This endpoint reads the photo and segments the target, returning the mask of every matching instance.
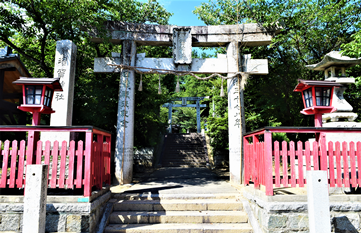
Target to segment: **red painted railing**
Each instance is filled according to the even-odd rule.
[[[273,195],[273,187],[303,187],[306,182],[306,176],[305,172],[308,170],[327,170],[328,174],[330,187],[355,187],[361,184],[361,178],[358,174],[361,163],[361,142],[327,142],[327,133],[361,133],[361,129],[355,128],[351,129],[329,128],[292,128],[268,127],[268,128],[244,135],[244,178],[245,184],[254,183],[254,187],[259,188],[262,184],[266,189],[266,195]],[[301,133],[314,133],[319,140],[312,143],[308,141],[304,143],[300,141],[296,143],[292,141],[288,143],[284,141],[280,143],[277,141],[272,142],[272,132]],[[361,139],[355,135],[355,141]],[[259,141],[263,136],[263,142]]]
[[[15,132],[32,130],[39,132],[81,132],[85,133],[85,143],[81,140],[77,142],[71,140],[68,146],[66,141],[62,142],[60,146],[58,141],[51,142],[47,140],[45,143],[38,141],[35,151],[27,148],[32,148],[23,140],[19,142],[15,140],[11,142],[10,141],[0,142],[0,156],[2,163],[1,165],[2,171],[0,182],[0,188],[24,188],[26,172],[25,166],[28,164],[45,164],[49,165],[48,180],[48,188],[54,188],[67,189],[84,188],[84,197],[90,197],[93,186],[100,190],[104,183],[110,185],[111,180],[110,169],[111,143],[111,137],[110,133],[89,126],[75,127],[33,127],[17,126],[11,127],[5,126],[1,126],[0,131]],[[93,140],[96,135],[96,141]]]

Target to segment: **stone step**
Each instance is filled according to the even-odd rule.
[[[224,193],[208,194],[154,194],[148,193],[150,194],[146,194],[142,193],[125,193],[113,194],[111,198],[115,198],[119,200],[172,200],[176,199],[191,200],[197,199],[195,200],[202,201],[199,199],[221,199],[226,200],[228,199],[240,201],[240,200],[244,200],[242,196],[242,195],[237,192],[233,193],[229,193],[223,194]]]
[[[235,199],[174,199],[169,200],[121,200],[113,205],[114,211],[193,211],[214,211],[218,210],[221,211],[239,211],[243,210],[243,204]]]
[[[167,162],[171,161],[172,162],[204,162],[207,160],[204,158],[191,158],[183,157],[185,158],[178,157],[175,157],[171,158],[167,158],[163,159],[163,162]]]
[[[192,160],[194,161],[190,160],[166,160],[162,162],[162,164],[175,165],[206,165],[206,161],[204,160],[200,161]]]
[[[202,148],[200,149],[196,148],[192,148],[188,149],[183,147],[178,147],[180,148],[164,148],[164,152],[181,152],[196,153],[204,153],[204,149]]]
[[[178,154],[174,153],[172,154],[167,154],[163,155],[163,158],[188,158],[193,159],[193,158],[195,159],[199,158],[203,158],[207,157],[203,154],[194,155],[190,154]]]
[[[190,142],[193,143],[191,142],[196,143],[203,143],[203,139],[197,138],[167,138],[166,142],[167,140],[167,142],[176,143],[188,143]]]
[[[163,159],[163,163],[166,162],[183,163],[199,163],[206,162],[206,159],[205,158],[199,159],[193,158],[193,159],[171,158],[165,158],[167,159]]]
[[[178,154],[195,155],[204,155],[205,153],[203,149],[202,151],[196,150],[185,150],[182,149],[178,150],[164,150],[163,154],[168,154],[166,155],[170,154],[170,155],[174,154]]]
[[[175,165],[206,165],[206,161],[198,161],[182,160],[166,160],[162,162],[162,164]]]
[[[248,223],[228,224],[222,224],[204,223],[202,224],[111,224],[105,229],[105,233],[122,233],[126,232],[133,233],[188,233],[190,232],[195,233],[214,233],[218,232],[235,233],[253,233],[252,227]]]
[[[186,163],[188,164],[182,163],[162,163],[162,166],[165,167],[175,167],[184,168],[201,167],[206,167],[206,164],[204,163],[198,164],[200,163],[191,163],[193,164]]]
[[[177,144],[194,145],[199,145],[203,144],[203,140],[188,139],[184,139],[182,140],[166,140],[166,143],[169,144],[177,145]]]
[[[177,147],[173,146],[168,146],[170,147],[166,147],[165,146],[164,151],[192,151],[204,152],[204,147],[197,147],[199,146],[195,147],[181,146],[175,146]]]
[[[157,211],[153,212],[149,211],[114,211],[110,216],[110,224],[144,224],[167,223],[248,223],[248,217],[246,213],[239,211]]]
[[[205,153],[164,153],[163,155],[165,158],[170,157],[178,156],[179,157],[188,157],[192,158],[205,157]]]

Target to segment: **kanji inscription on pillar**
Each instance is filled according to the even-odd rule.
[[[54,73],[54,78],[58,78],[63,90],[62,92],[56,91],[54,92],[53,97],[52,107],[55,111],[55,113],[51,114],[50,123],[51,126],[71,126],[72,124],[73,107],[74,89],[75,70],[76,64],[76,59],[77,47],[72,41],[68,40],[64,40],[60,41],[57,41],[56,47],[56,51]],[[45,141],[46,140],[54,141],[55,140],[62,141],[64,140],[69,141],[70,134],[67,132],[54,132],[56,133],[49,132],[45,132],[41,134],[41,140]]]

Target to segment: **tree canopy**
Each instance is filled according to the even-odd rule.
[[[203,3],[193,12],[208,25],[224,24],[257,23],[267,29],[280,29],[268,47],[251,47],[241,46],[240,53],[246,54],[251,53],[253,58],[267,58],[269,62],[269,75],[263,76],[254,76],[249,79],[245,92],[245,103],[247,131],[269,125],[300,126],[313,126],[312,118],[300,114],[303,105],[299,93],[294,93],[293,90],[297,83],[297,79],[323,80],[323,74],[319,72],[306,70],[305,65],[320,62],[325,54],[334,50],[339,51],[344,44],[348,48],[357,47],[360,34],[360,26],[361,6],[358,1],[331,1],[297,0],[292,1],[278,0],[273,1],[261,0],[231,1],[227,0],[216,0]],[[354,105],[357,97],[348,91],[348,100]],[[350,75],[358,76],[359,71],[351,70]],[[356,53],[349,52],[349,55],[358,56]],[[356,112],[361,110],[357,105]]]
[[[116,128],[117,109],[119,82],[119,74],[93,74],[93,66],[94,58],[109,56],[111,52],[121,52],[121,46],[108,43],[97,44],[90,41],[89,28],[97,28],[101,33],[103,23],[108,20],[114,20],[137,23],[147,23],[166,24],[171,14],[164,9],[158,2],[154,1],[143,3],[133,0],[46,0],[4,0],[0,8],[0,47],[7,45],[13,49],[16,54],[17,52],[33,77],[53,77],[56,40],[73,40],[77,47],[76,74],[74,100],[73,125],[93,125],[114,132]],[[135,132],[136,137],[135,146],[147,146],[154,145],[154,138],[158,138],[159,133],[164,127],[159,117],[159,105],[169,99],[169,93],[164,89],[163,95],[157,95],[158,76],[146,75],[143,84],[145,91],[136,93],[136,118],[141,120],[136,121]],[[147,53],[147,56],[164,57],[170,56],[170,50],[166,48],[152,48],[143,46],[137,51]],[[174,83],[173,79],[166,82]],[[106,40],[106,33],[102,34]],[[139,75],[136,80],[139,82]],[[42,118],[46,118],[46,114]]]

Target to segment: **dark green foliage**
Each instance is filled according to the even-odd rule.
[[[228,149],[228,114],[226,113],[224,117],[209,117],[207,122],[208,132],[208,133],[211,138],[211,145],[213,148],[213,150],[220,151],[227,149]]]
[[[359,1],[316,1],[310,0],[292,1],[278,0],[274,1],[260,0],[233,1],[229,0],[216,0],[203,3],[194,11],[207,25],[249,23],[257,23],[269,29],[279,28],[279,33],[275,35],[270,46],[258,47],[248,47],[240,46],[241,54],[252,54],[252,58],[258,59],[267,58],[269,62],[269,74],[265,76],[253,76],[249,79],[245,89],[245,102],[246,126],[248,132],[268,125],[297,126],[313,126],[313,117],[300,114],[303,106],[300,93],[294,93],[293,90],[297,83],[297,79],[323,80],[322,72],[306,70],[305,65],[320,62],[325,54],[333,50],[340,50],[342,44],[351,42],[347,48],[358,48],[359,42],[361,7]],[[351,87],[346,97],[359,113],[359,83]],[[359,68],[350,71],[350,75],[359,76]],[[359,52],[353,52],[349,49],[350,55],[360,56]],[[294,139],[301,139],[297,134]]]
[[[143,3],[133,0],[124,0],[120,1],[110,0],[49,0],[45,1],[37,0],[5,0],[0,8],[0,47],[7,45],[13,48],[14,52],[20,54],[22,60],[30,72],[35,77],[53,77],[53,72],[56,41],[68,39],[73,41],[77,46],[76,74],[74,100],[73,125],[93,125],[110,131],[114,133],[116,128],[118,94],[119,86],[119,74],[93,74],[93,62],[95,57],[101,57],[110,56],[110,52],[121,52],[121,46],[113,45],[109,43],[97,44],[90,42],[89,28],[97,28],[101,33],[103,24],[107,20],[116,20],[137,23],[149,23],[166,24],[171,14],[166,11],[158,2],[154,1]],[[158,138],[160,131],[164,128],[160,120],[157,110],[160,104],[167,101],[168,94],[158,96],[157,91],[158,78],[152,75],[144,78],[148,83],[143,82],[144,92],[136,94],[136,106],[135,147],[154,145],[154,140]],[[148,56],[161,57],[167,57],[172,51],[168,48],[161,48],[141,47],[138,52],[146,52]],[[167,78],[164,87],[175,85],[175,80]],[[43,116],[42,119],[46,119],[49,125],[49,117]]]

